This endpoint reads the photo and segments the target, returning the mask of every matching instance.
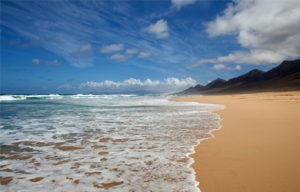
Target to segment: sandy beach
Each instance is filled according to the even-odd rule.
[[[300,189],[300,106],[300,91],[293,92],[277,92],[250,94],[215,96],[191,97],[183,97],[170,99],[176,101],[192,101],[201,103],[220,104],[225,105],[226,109],[213,112],[218,114],[222,120],[220,121],[221,129],[211,132],[215,137],[201,141],[200,145],[195,147],[196,153],[190,156],[194,158],[195,162],[192,166],[196,173],[196,180],[200,182],[199,188],[203,192],[264,192],[298,192]]]

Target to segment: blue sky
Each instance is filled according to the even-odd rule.
[[[279,1],[263,0],[206,1],[184,0],[145,1],[141,0],[123,1],[96,0],[92,1],[53,1],[1,1],[1,93],[40,93],[63,93],[116,92],[142,90],[165,92],[183,90],[198,83],[205,84],[217,78],[229,79],[243,74],[255,68],[266,71],[276,66],[286,59],[295,59],[300,57],[300,0]]]

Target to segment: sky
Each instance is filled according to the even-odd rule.
[[[254,69],[267,71],[277,66],[284,60],[300,59],[300,0],[235,0],[231,1],[223,0],[218,1],[206,0],[88,0],[36,0],[12,1],[0,0],[1,12],[1,94],[58,94],[117,93],[140,90],[146,90],[156,92],[166,92],[181,91],[195,85],[200,84],[204,85],[218,78],[227,80],[246,73]]]

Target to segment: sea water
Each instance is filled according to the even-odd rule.
[[[0,97],[1,112],[0,135],[1,152],[0,157],[0,176],[1,182],[0,191],[137,191],[200,191],[196,187],[198,183],[195,179],[195,171],[189,166],[194,160],[187,155],[194,152],[194,146],[199,144],[200,140],[211,137],[210,130],[219,129],[219,116],[208,111],[221,109],[225,106],[206,104],[200,104],[193,102],[181,102],[167,101],[171,96],[153,95],[5,95]]]

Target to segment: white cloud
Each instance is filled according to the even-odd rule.
[[[40,60],[36,58],[32,60],[32,63],[34,66],[38,66],[40,64]]]
[[[157,38],[165,38],[169,36],[170,35],[168,31],[169,30],[168,26],[168,22],[163,20],[164,19],[161,19],[154,24],[150,24],[150,26],[145,28],[144,30],[149,33],[153,35]]]
[[[62,63],[57,61],[58,60],[55,60],[51,62],[45,61],[46,66],[47,65],[54,66],[62,66]]]
[[[201,59],[197,61],[190,66],[195,67],[196,67],[201,65],[205,63],[214,63],[212,62],[216,60],[213,59]]]
[[[85,89],[99,91],[126,91],[141,90],[160,91],[164,92],[165,91],[180,91],[192,86],[194,86],[197,84],[195,80],[191,78],[181,79],[180,80],[176,78],[172,77],[170,78],[164,79],[164,81],[155,80],[153,81],[149,79],[147,79],[143,82],[137,79],[131,78],[122,82],[116,82],[107,80],[103,82],[100,82],[88,81],[85,83],[83,83],[79,86],[75,87],[68,84],[65,84],[58,88],[71,89]]]
[[[108,53],[112,52],[125,50],[124,49],[124,44],[110,44],[112,45],[102,46],[102,48],[100,50],[101,53]]]
[[[124,62],[132,57],[132,55],[127,55],[119,54],[115,54],[110,57],[108,58],[111,59],[117,62]]]
[[[81,88],[85,87],[102,88],[108,88],[112,89],[121,88],[134,88],[132,87],[141,88],[147,88],[160,87],[158,86],[177,88],[189,86],[192,86],[196,84],[196,81],[191,78],[182,79],[180,80],[176,78],[172,77],[173,78],[168,78],[163,82],[162,82],[158,80],[152,81],[148,79],[143,82],[139,80],[132,78],[129,79],[122,82],[118,82],[110,81],[107,80],[103,82],[99,83],[91,81],[92,82],[87,82],[83,84],[81,84]]]
[[[128,49],[124,52],[127,54],[133,54],[139,52],[139,50],[137,49]]]
[[[93,56],[89,53],[94,49],[90,44],[86,45],[82,45],[76,52],[72,52],[71,55],[74,58],[86,58],[91,57]]]
[[[89,1],[82,1],[82,4],[73,6],[72,1],[62,1],[58,4],[51,6],[41,0],[34,4],[18,1],[14,1],[17,5],[2,4],[1,15],[6,18],[10,18],[10,20],[2,20],[1,24],[13,30],[20,35],[21,39],[37,39],[40,37],[47,37],[52,41],[41,45],[44,49],[53,53],[59,57],[62,56],[66,62],[75,67],[89,67],[96,63],[97,56],[86,58],[75,58],[70,55],[71,52],[76,52],[81,45],[91,43],[92,46],[96,46],[98,52],[103,45],[107,45],[123,43],[126,48],[137,48],[141,50],[150,51],[155,55],[160,55],[160,57],[150,57],[156,68],[160,64],[189,62],[195,58],[205,45],[201,45],[201,40],[189,41],[184,41],[186,33],[176,33],[172,34],[172,41],[166,41],[162,45],[160,41],[153,41],[153,36],[148,33],[141,33],[141,29],[148,27],[151,23],[155,24],[161,18],[168,18],[168,14],[164,15],[154,11],[155,17],[146,16],[144,17],[137,17],[131,12],[136,10],[122,3],[115,3],[126,12],[115,12],[108,1],[101,1],[101,3],[89,3]],[[185,30],[186,23],[180,24],[176,22],[175,24]],[[39,18],[33,21],[24,20],[24,18]],[[168,12],[173,14],[174,10],[168,9]],[[97,25],[90,25],[92,20]],[[84,41],[79,39],[85,37]],[[112,22],[117,25],[111,25]],[[114,54],[119,52],[111,52]],[[169,2],[171,7],[171,0]],[[173,70],[168,69],[169,72]]]
[[[229,67],[227,67],[223,64],[215,64],[212,68],[212,69],[217,70],[241,70],[241,66],[240,65],[236,65],[236,67],[235,68]]]
[[[185,5],[191,4],[197,1],[195,0],[171,0],[171,1],[173,5],[174,6],[178,9],[176,10],[181,10],[179,9],[183,6],[187,6]]]
[[[154,55],[150,52],[140,52],[140,54],[136,57],[139,58],[144,58],[149,57]]]
[[[234,63],[241,64],[243,63],[256,65],[265,64],[278,63],[286,59],[296,58],[300,56],[300,4],[300,0],[287,0],[283,1],[263,0],[235,0],[234,3],[230,3],[224,11],[223,15],[219,16],[213,21],[206,24],[208,34],[212,37],[222,35],[234,34],[237,35],[237,41],[242,47],[248,49],[248,51],[235,51],[228,55],[219,57],[216,59],[202,59],[191,66],[195,67],[207,62],[212,63]]]

